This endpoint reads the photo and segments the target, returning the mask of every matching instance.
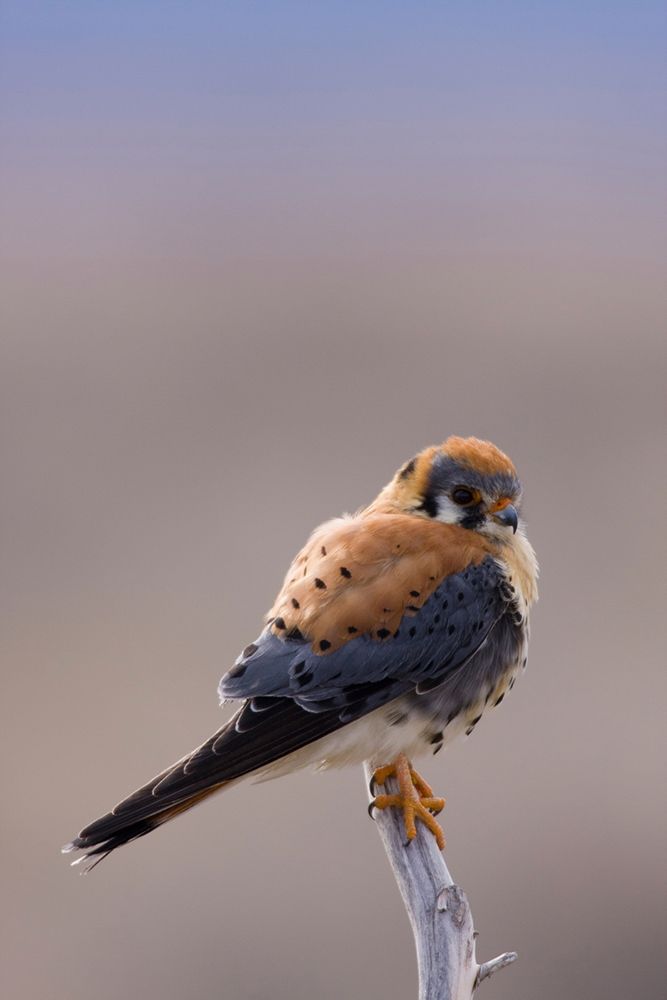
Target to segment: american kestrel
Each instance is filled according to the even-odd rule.
[[[412,767],[410,759],[426,752],[436,753],[460,733],[470,733],[488,707],[498,705],[526,662],[529,608],[537,597],[537,562],[520,519],[521,487],[512,461],[491,443],[473,438],[450,437],[440,446],[429,447],[403,465],[375,500],[360,512],[331,520],[316,529],[294,560],[259,637],[246,647],[218,685],[221,699],[239,702],[234,716],[207,741],[118,804],[111,812],[89,825],[64,850],[84,850],[86,858],[102,856],[152,830],[217,791],[247,776],[275,777],[310,764],[321,768],[371,760],[376,787],[395,777],[400,793],[375,796],[376,808],[401,807],[408,839],[416,835],[416,818],[432,831],[442,848],[445,839],[434,816],[444,805]]]

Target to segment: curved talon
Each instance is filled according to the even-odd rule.
[[[370,783],[372,794],[376,785],[384,785],[390,777],[395,776],[399,786],[399,794],[384,794],[375,796],[369,807],[369,813],[372,817],[372,809],[402,808],[404,825],[409,844],[417,836],[416,821],[418,818],[433,834],[440,849],[444,849],[445,841],[442,829],[434,818],[444,807],[445,799],[434,796],[431,788],[425,780],[413,769],[405,755],[400,754],[394,763],[378,769],[373,773]]]
[[[397,774],[396,762],[376,769],[375,770],[372,775],[371,780],[375,785],[384,785],[387,779]],[[404,755],[399,755],[397,762],[400,757],[404,757]]]

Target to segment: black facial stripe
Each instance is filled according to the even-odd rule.
[[[473,530],[479,529],[485,520],[485,515],[480,505],[478,504],[471,508],[465,508],[464,515],[458,522],[462,527]]]
[[[422,511],[431,517],[436,517],[438,513],[437,495],[436,492],[429,490],[423,497],[421,502],[416,509]]]

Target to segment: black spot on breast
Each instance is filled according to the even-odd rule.
[[[252,656],[256,652],[258,648],[256,644],[252,643],[245,647],[242,654],[244,658],[248,658]]]
[[[345,567],[340,567],[340,572],[342,576],[348,579],[350,579],[352,575],[350,571]]]
[[[457,596],[457,600],[461,603],[464,599],[464,593],[462,592],[458,592]]]
[[[386,628],[381,628],[377,630],[377,634],[378,638],[382,639],[387,638],[390,634],[390,630]]]
[[[448,600],[444,600],[442,604],[442,610],[447,610],[448,606]]]
[[[293,668],[293,673],[298,676],[305,668],[306,664],[304,660],[299,662]]]
[[[283,617],[277,617],[274,622],[274,627],[280,630],[284,630],[286,627]]]
[[[494,703],[494,707],[500,704],[505,696],[505,692],[503,692],[497,699]]]
[[[321,546],[321,555],[326,557],[327,551],[325,546]]]
[[[466,730],[466,735],[470,735],[481,718],[481,714],[474,719],[472,721],[469,725]]]
[[[331,642],[325,639],[324,639],[319,642],[319,646],[320,650],[325,651],[331,647]]]
[[[452,624],[447,628],[448,635],[452,636],[456,631],[456,626]]]
[[[299,609],[300,605],[297,599],[292,597],[291,602],[291,603],[294,609]]]
[[[443,731],[439,731],[431,735],[429,742],[432,744],[442,743],[444,736]]]
[[[395,726],[404,724],[408,719],[408,713],[396,711],[391,713],[387,716],[390,725]]]
[[[353,626],[348,626],[347,630],[349,634],[354,634],[358,631],[357,627]]]
[[[294,626],[288,630],[286,634],[286,638],[293,640],[300,641],[304,638],[302,633],[298,627]]]
[[[432,635],[434,631],[434,625],[433,627],[432,625],[428,627],[428,631],[427,629],[429,635]]]
[[[420,608],[414,605],[411,604],[406,606],[406,610],[411,612],[415,612],[415,613],[420,611]]]
[[[417,598],[420,596],[420,592],[416,590],[411,590],[410,592],[410,596]]]
[[[439,624],[441,618],[440,614],[436,614],[433,619],[435,624]]]
[[[321,589],[326,589],[326,584],[323,580],[319,578],[315,578],[314,583],[316,588]]]
[[[409,629],[409,635],[412,639],[415,635],[417,630],[416,629],[414,626]]]

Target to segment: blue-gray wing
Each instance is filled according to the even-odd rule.
[[[423,693],[441,684],[472,657],[510,606],[514,594],[497,563],[489,556],[480,564],[444,578],[421,608],[406,612],[395,633],[379,638],[366,634],[355,637],[336,650],[325,655],[313,651],[307,639],[278,636],[267,627],[255,642],[245,649],[232,669],[223,676],[219,688],[221,698],[250,699],[249,709],[255,714],[271,708],[276,698],[288,698],[309,713],[333,712],[343,724],[361,716],[409,691]],[[252,716],[246,711],[247,723],[252,723]]]
[[[245,700],[234,717],[191,754],[163,772],[86,829],[70,845],[101,857],[119,845],[141,836],[224,783],[263,768],[274,761],[320,739],[356,719],[410,691],[418,698],[460,671],[493,632],[502,635],[501,621],[507,623],[514,595],[499,566],[491,558],[443,579],[420,608],[408,608],[393,635],[362,634],[324,655],[315,653],[306,638],[282,637],[267,628],[220,681],[221,696]]]

